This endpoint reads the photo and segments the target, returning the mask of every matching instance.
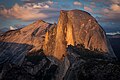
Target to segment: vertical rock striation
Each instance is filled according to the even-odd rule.
[[[53,55],[55,47],[55,43],[56,33],[56,27],[57,29],[56,24],[53,24],[47,31],[45,37],[45,41],[43,45],[44,45],[43,48],[45,54],[48,55]]]
[[[58,21],[57,28],[55,32],[56,33],[55,40],[52,41],[55,41],[54,45],[55,47],[51,50],[54,50],[52,54],[55,57],[59,59],[60,59],[66,55],[66,47],[69,45],[74,45],[72,46],[79,44],[81,44],[86,48],[93,51],[98,51],[105,54],[102,54],[108,57],[113,57],[113,58],[117,57],[115,56],[113,51],[110,45],[111,44],[109,44],[104,31],[95,19],[94,17],[93,17],[88,13],[84,11],[78,10],[74,10],[66,11],[62,10],[60,13],[60,16]],[[49,33],[45,34],[48,35],[48,34]],[[52,42],[51,40],[50,42]]]

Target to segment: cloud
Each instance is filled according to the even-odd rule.
[[[10,26],[10,30],[15,30],[18,29],[12,26]]]
[[[55,3],[52,1],[47,1],[47,4],[51,5]]]
[[[93,13],[93,11],[90,7],[84,6],[84,10],[89,12]]]
[[[49,8],[49,5],[40,5],[37,4],[33,5],[33,8],[39,9],[40,8]]]
[[[33,1],[31,0],[20,0],[23,1]]]
[[[97,18],[99,19],[98,20],[102,22],[109,22],[118,23],[120,20],[120,15],[119,17],[120,13],[116,12],[114,12],[108,9],[104,9],[103,12],[101,9],[101,12],[97,13],[102,16]]]
[[[26,6],[30,6],[28,7],[32,6],[34,8],[39,8],[37,9],[42,8],[40,9],[45,8],[50,8],[50,6],[51,6],[56,2],[50,1],[45,1],[47,2],[43,2],[39,3],[41,2],[37,3],[26,3]]]
[[[27,3],[34,3],[45,2],[49,0],[47,0],[21,0],[22,2]]]
[[[120,12],[120,5],[116,4],[112,4],[110,8],[111,8],[112,11]]]
[[[91,8],[96,8],[96,3],[95,2],[91,2],[89,6]]]
[[[29,3],[33,3],[35,1],[33,0],[21,0],[22,2]]]
[[[101,17],[100,16],[98,20],[104,22],[112,22],[118,24],[120,20],[120,0],[111,0],[111,2],[110,2],[108,7],[104,8],[103,8],[96,13],[102,16]]]
[[[17,19],[26,20],[30,20],[38,18],[46,18],[47,16],[47,15],[43,13],[39,13],[39,11],[30,7],[26,7],[20,6],[17,4],[16,4],[10,9],[5,9],[1,11],[0,10],[0,14],[7,18],[12,18],[13,17]]]
[[[73,4],[77,6],[82,6],[82,3],[77,1],[73,2]]]
[[[8,9],[4,8],[5,9],[0,10],[0,15],[6,18],[12,18],[19,19],[25,21],[33,20],[40,19],[45,19],[59,15],[55,13],[59,10],[50,7],[51,4],[52,6],[53,2],[49,1],[42,3],[27,3],[21,6],[17,4],[15,4],[12,8]],[[44,11],[50,11],[54,13],[52,13],[46,12]]]
[[[111,0],[111,2],[116,4],[120,4],[120,0]]]
[[[105,33],[108,35],[115,35],[119,34],[120,36],[120,32],[119,31],[117,32]]]

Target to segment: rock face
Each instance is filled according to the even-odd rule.
[[[48,48],[54,46],[56,46],[51,50],[53,50],[52,53],[51,53],[48,51],[52,49],[45,50],[47,49],[43,49],[47,52],[45,53],[53,54],[56,58],[60,59],[64,56],[66,55],[66,47],[69,45],[74,45],[72,46],[79,44],[81,44],[86,48],[90,50],[96,51],[95,50],[99,51],[103,53],[109,57],[115,57],[114,53],[108,42],[104,31],[94,18],[88,13],[83,11],[77,10],[66,11],[62,10],[60,13],[60,16],[58,22],[56,32],[54,29],[55,36],[54,34],[55,40],[54,39],[53,42],[55,41],[55,43],[53,43],[53,45],[52,44],[47,46]],[[53,40],[48,40],[44,41],[49,43],[52,42],[52,41]],[[46,36],[51,35],[51,33],[49,34],[48,35],[49,31],[46,35]]]
[[[44,42],[43,38],[44,39],[46,31],[47,31],[47,27],[50,27],[52,25],[41,20],[38,21],[36,21],[36,22],[25,27],[21,29],[9,31],[4,34],[6,35],[1,36],[0,41],[1,42],[9,42],[13,43],[11,42],[16,43],[26,44],[34,46],[34,48],[32,49],[38,50],[42,48]]]
[[[38,51],[43,48],[45,55],[49,56],[53,56],[59,60],[65,57],[67,54],[66,47],[67,49],[68,45],[77,46],[75,45],[81,44],[87,49],[94,51],[98,51],[102,53],[109,58],[113,57],[114,59],[115,57],[114,52],[113,52],[111,47],[107,40],[106,36],[104,31],[93,17],[88,13],[80,10],[76,10],[64,11],[62,10],[60,13],[60,18],[59,16],[58,24],[53,24],[47,23],[41,20],[39,20],[25,27],[20,29],[14,30],[9,31],[0,36],[0,54],[2,58],[0,60],[1,63],[6,61],[7,60],[11,59],[11,62],[18,63],[18,64],[22,63],[23,60],[26,54],[31,53],[35,51]]]
[[[68,54],[64,59],[60,60],[57,59],[53,57],[48,57],[44,55],[42,51],[34,52],[34,55],[27,55],[24,60],[22,64],[20,66],[18,65],[12,64],[9,62],[1,64],[0,65],[0,80],[109,80],[119,80],[120,78],[120,63],[118,62],[113,62],[106,60],[102,59],[103,57],[102,55],[100,60],[97,58],[101,56],[95,56],[95,54],[93,59],[93,55],[91,56],[89,55],[92,53],[84,49],[79,48],[78,50],[77,47],[71,46],[70,45],[67,49],[67,54]],[[89,54],[85,56],[84,54]],[[79,52],[76,51],[79,50]]]
[[[15,30],[8,31],[0,35],[0,80],[80,80],[78,79],[84,80],[88,80],[92,78],[92,80],[108,80],[108,76],[110,75],[109,80],[116,80],[120,79],[120,64],[113,61],[115,60],[111,58],[116,58],[116,57],[113,52],[108,40],[107,39],[104,31],[97,22],[89,13],[79,10],[72,10],[68,11],[62,11],[60,12],[60,16],[58,22],[58,24],[52,24],[39,20],[23,28]],[[108,60],[111,59],[113,60]]]
[[[8,60],[16,64],[18,64],[22,63],[24,58],[26,54],[36,51],[40,50],[43,46],[44,42],[45,34],[47,30],[47,28],[49,28],[52,24],[47,23],[41,20],[35,22],[34,23],[27,26],[23,28],[17,30],[13,30],[9,31],[4,34],[0,36],[0,63],[2,63]]]
[[[56,32],[57,29],[56,24],[53,24],[48,30],[45,35],[45,40],[43,48],[45,54],[48,55],[53,55],[55,47],[56,34],[57,30]]]

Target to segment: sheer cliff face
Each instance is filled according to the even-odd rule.
[[[53,56],[54,56],[59,59],[60,59],[64,56],[66,55],[66,47],[69,45],[74,45],[72,46],[79,44],[83,44],[85,48],[89,49],[90,50],[95,50],[105,53],[105,54],[113,57],[114,56],[115,58],[115,56],[112,50],[109,46],[110,46],[107,41],[107,39],[104,31],[94,18],[88,13],[83,11],[77,10],[73,10],[69,11],[61,11],[60,14],[59,21],[58,19],[57,29],[55,33],[56,33],[54,46],[56,46],[52,49],[54,50]],[[48,34],[49,33],[45,34],[48,35]],[[52,42],[51,40],[50,42]]]
[[[9,31],[4,34],[0,35],[0,51],[2,55],[4,53],[7,54],[10,52],[9,54],[17,55],[18,56],[17,52],[19,55],[24,54],[24,53],[37,51],[41,49],[43,49],[45,54],[47,55],[51,55],[57,58],[58,59],[62,59],[67,53],[66,54],[66,49],[68,45],[72,45],[74,46],[78,44],[80,44],[84,45],[85,48],[92,50],[97,50],[104,53],[110,57],[115,57],[115,55],[113,53],[112,49],[108,43],[106,36],[104,31],[97,22],[89,13],[79,10],[72,10],[68,11],[61,11],[60,14],[59,21],[58,19],[58,24],[50,24],[45,22],[41,20],[35,22],[23,28],[17,30]],[[16,59],[19,59],[23,57],[21,56],[19,56],[21,57]],[[4,45],[4,49],[3,47]]]
[[[120,76],[120,67],[119,63],[114,61],[116,57],[114,54],[107,38],[104,31],[93,17],[88,13],[83,11],[77,10],[72,10],[70,11],[62,11],[60,12],[60,16],[58,22],[58,24],[50,24],[41,20],[39,20],[23,28],[17,30],[13,30],[0,34],[0,80],[40,80],[38,79],[47,80],[79,80],[77,79],[89,80],[91,77],[95,80],[103,80],[103,79],[107,80],[109,76],[109,80],[116,80],[120,79],[119,74]],[[108,60],[111,59],[113,60]],[[112,76],[109,75],[111,74]]]
[[[67,13],[68,17],[68,20],[72,21],[71,22],[71,26],[73,26],[73,32],[74,32],[73,34],[75,38],[74,39],[74,43],[78,44],[82,44],[86,47],[84,48],[87,48],[91,50],[97,49],[98,50],[104,52],[108,52],[106,38],[105,34],[103,30],[92,16],[86,12],[75,10],[66,12],[64,13]]]
[[[56,31],[57,29],[56,24],[53,24],[47,31],[45,37],[45,41],[43,45],[43,49],[45,54],[48,55],[53,55],[55,49],[55,45],[56,35]]]

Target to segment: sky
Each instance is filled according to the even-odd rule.
[[[27,25],[31,23],[36,21],[37,20],[45,20],[47,22],[52,23],[56,22],[57,23],[59,15],[60,10],[69,10],[76,9],[83,10],[88,12],[94,17],[95,17],[99,24],[104,28],[106,32],[119,32],[120,30],[120,0],[0,0],[0,29],[3,28],[9,28],[10,26],[23,25]]]

